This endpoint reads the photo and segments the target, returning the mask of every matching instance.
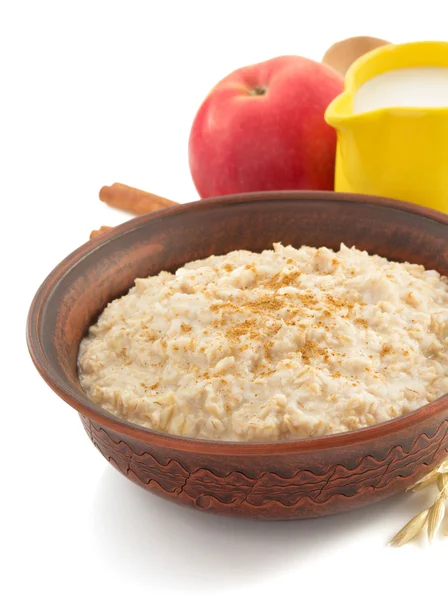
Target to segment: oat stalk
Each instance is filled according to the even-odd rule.
[[[438,488],[440,492],[441,497],[448,499],[448,473],[438,474],[437,482]]]
[[[398,547],[407,543],[413,539],[421,532],[425,525],[427,521],[429,510],[424,510],[417,515],[406,524],[394,537],[389,544]]]
[[[445,500],[441,495],[434,503],[430,509],[428,514],[427,521],[427,533],[429,542],[431,543],[435,535],[439,529],[445,514]]]
[[[441,463],[437,470],[440,473],[448,473],[448,459],[447,459]]]
[[[445,459],[438,467],[427,474],[406,490],[408,491],[417,492],[436,482],[439,493],[431,506],[427,509],[422,511],[407,523],[394,537],[389,544],[399,547],[413,540],[427,525],[427,536],[430,544],[441,526],[446,513],[446,502],[448,499],[448,459]],[[448,536],[448,526],[443,532],[445,536]]]
[[[408,491],[417,492],[423,489],[436,482],[440,474],[436,471],[433,471],[427,475],[405,490]]]

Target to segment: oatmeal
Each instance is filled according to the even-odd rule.
[[[258,254],[241,250],[192,262],[172,273],[163,272],[147,279],[138,279],[127,295],[110,303],[81,344],[79,356],[79,380],[90,398],[104,409],[137,424],[163,432],[190,437],[239,441],[268,441],[311,437],[354,430],[404,415],[448,393],[448,279],[419,265],[397,263],[342,245],[338,253],[326,248],[294,247],[274,244],[274,249]]]

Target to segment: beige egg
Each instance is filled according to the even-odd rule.
[[[377,38],[365,36],[358,36],[343,40],[332,45],[325,54],[322,60],[323,63],[333,68],[344,75],[353,62],[366,53],[381,46],[390,44],[390,42]]]

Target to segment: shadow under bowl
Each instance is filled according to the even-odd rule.
[[[187,262],[240,249],[258,252],[271,247],[274,242],[338,249],[341,242],[395,261],[410,261],[448,276],[448,216],[407,203],[374,197],[324,192],[291,192],[248,193],[181,205],[133,219],[85,244],[62,261],[45,280],[34,297],[28,316],[27,337],[30,353],[39,372],[53,390],[79,412],[87,434],[106,459],[127,477],[143,487],[168,499],[204,510],[261,519],[296,519],[321,516],[349,510],[380,500],[405,489],[446,456],[448,449],[448,395],[400,418],[353,432],[310,439],[265,443],[240,443],[199,440],[155,432],[114,416],[92,403],[80,387],[76,365],[79,343],[108,302],[126,293],[136,278],[155,275],[162,270],[173,271]]]

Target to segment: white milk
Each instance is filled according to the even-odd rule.
[[[354,100],[354,114],[357,114],[377,109],[391,107],[439,107],[448,106],[448,68],[440,67],[417,67],[394,70],[387,72],[373,78],[361,86],[356,93]]]

